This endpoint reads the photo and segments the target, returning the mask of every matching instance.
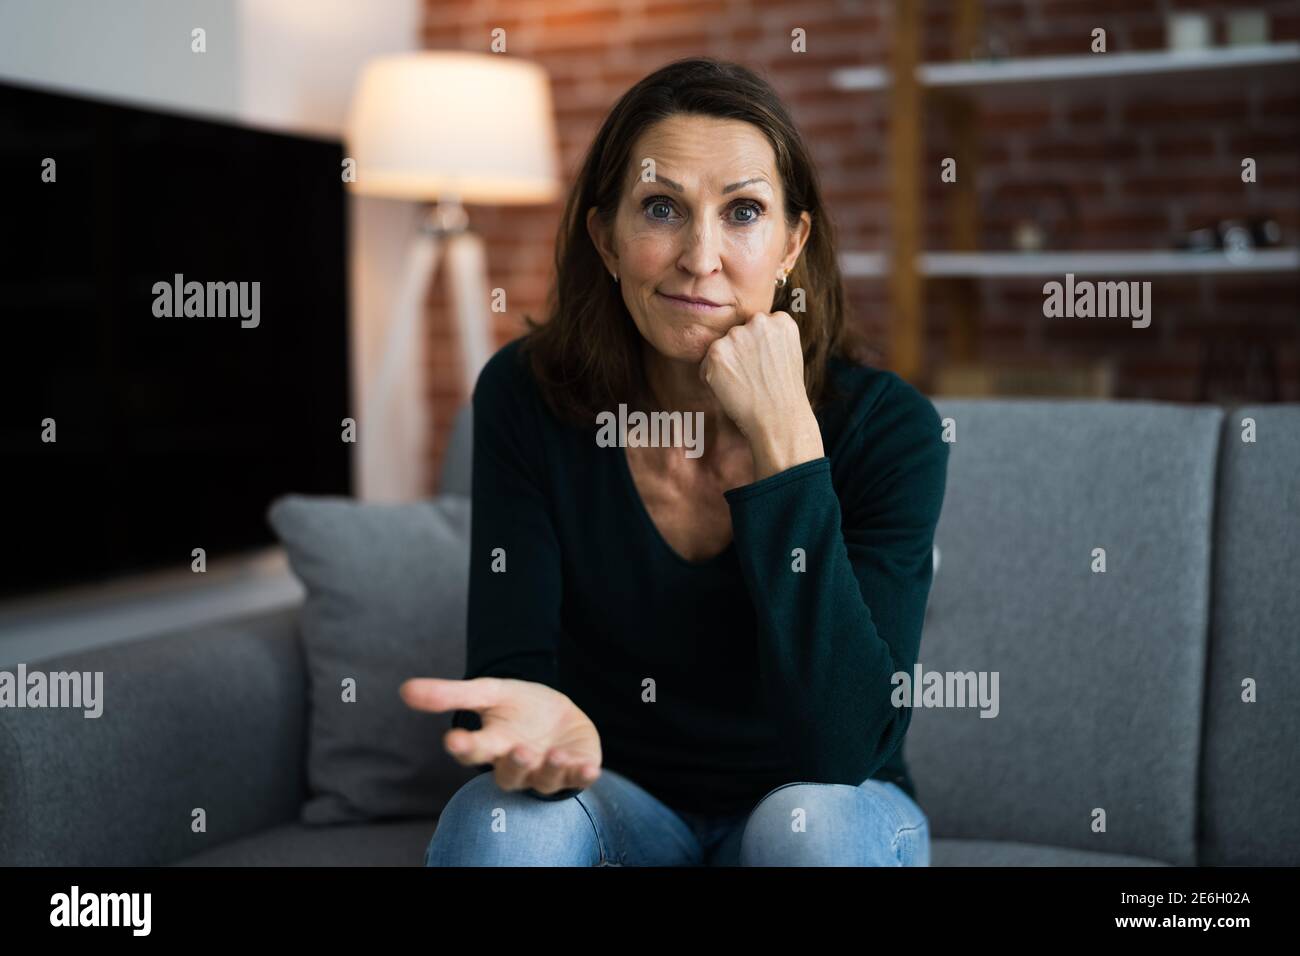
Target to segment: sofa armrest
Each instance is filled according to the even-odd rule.
[[[306,796],[305,760],[307,725],[306,674],[297,632],[298,606],[191,630],[24,664],[28,674],[64,672],[103,673],[97,716],[86,716],[86,707],[0,707],[0,865],[158,865],[179,860],[226,841],[295,819]],[[206,831],[194,832],[197,808],[204,810]],[[18,678],[20,664],[5,669]]]

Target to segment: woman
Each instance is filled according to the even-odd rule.
[[[855,362],[831,227],[806,147],[771,87],[743,67],[704,58],[670,64],[629,89],[606,119],[577,178],[560,227],[548,321],[499,351],[483,369],[473,395],[473,508],[466,680],[414,679],[402,685],[407,704],[431,712],[457,711],[443,742],[461,763],[484,771],[452,795],[427,849],[427,865],[928,865],[929,831],[901,754],[911,709],[891,703],[892,674],[911,671],[917,658],[949,452],[932,404],[897,375]],[[599,438],[597,419],[631,421],[636,411],[679,413],[677,421],[702,423],[702,442],[685,427],[656,446],[631,433],[612,446]]]

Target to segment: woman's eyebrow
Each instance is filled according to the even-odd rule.
[[[725,194],[733,191],[751,183],[760,182],[770,184],[765,177],[755,177],[731,184],[723,188],[722,193]],[[684,192],[684,189],[681,185],[670,179],[661,175],[657,175],[653,181],[667,186],[679,192]]]

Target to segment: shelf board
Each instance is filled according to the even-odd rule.
[[[841,273],[846,277],[883,277],[887,275],[889,263],[888,254],[880,252],[855,252],[840,252],[839,259]]]
[[[1300,43],[1272,43],[1255,45],[1216,47],[1201,50],[1125,52],[1072,56],[1020,58],[991,61],[966,61],[921,64],[917,69],[918,82],[925,88],[966,88],[1049,82],[1085,81],[1102,78],[1200,74],[1227,70],[1254,69],[1300,63]],[[831,84],[841,90],[880,90],[890,86],[889,70],[879,67],[854,67],[832,71]]]
[[[831,73],[831,86],[837,89],[847,91],[871,91],[887,89],[890,84],[890,72],[883,67],[869,66],[838,68]]]
[[[931,252],[918,255],[918,270],[927,278],[1064,276],[1067,272],[1079,275],[1135,275],[1147,277],[1156,275],[1300,272],[1300,248],[1260,249],[1244,258],[1230,258],[1222,252],[1187,252],[1155,250],[1109,251],[1065,251],[1032,253],[1010,252]],[[840,255],[840,269],[846,278],[884,277],[888,272],[888,258],[885,253],[847,252]]]

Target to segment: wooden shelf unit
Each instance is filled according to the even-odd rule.
[[[924,389],[932,389],[937,377],[924,355],[924,285],[929,280],[947,281],[954,313],[948,336],[948,361],[957,369],[979,365],[976,283],[986,278],[1079,275],[1188,275],[1300,271],[1300,248],[1264,249],[1235,258],[1220,252],[1181,252],[1176,250],[1000,252],[978,250],[979,214],[974,174],[979,158],[978,93],[1016,85],[1146,79],[1159,83],[1245,70],[1292,69],[1300,62],[1300,43],[1276,43],[1186,51],[1153,51],[1010,59],[985,62],[920,63],[922,6],[912,0],[893,0],[894,31],[888,67],[845,68],[832,73],[832,84],[843,90],[878,91],[889,97],[889,190],[893,203],[889,253],[857,250],[840,253],[844,276],[884,278],[890,283],[892,364],[900,375]],[[952,153],[962,173],[950,189],[949,251],[925,252],[921,247],[923,215],[923,132],[926,108],[938,110],[952,134]],[[953,5],[952,45],[955,50],[976,50],[982,22],[982,3],[974,0]]]

